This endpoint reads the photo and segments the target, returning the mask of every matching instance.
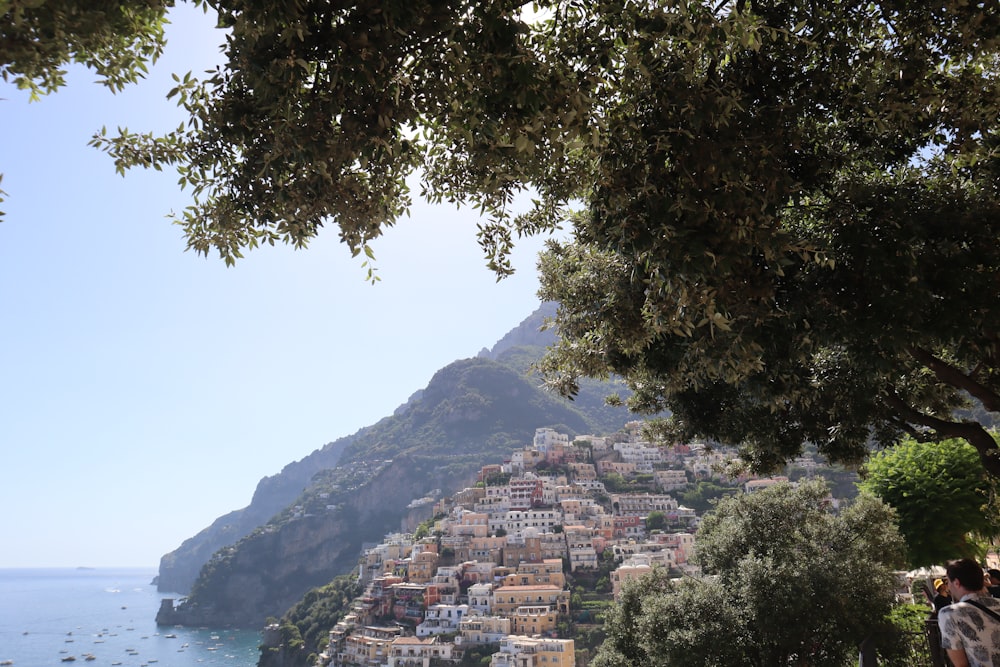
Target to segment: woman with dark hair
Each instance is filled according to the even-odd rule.
[[[1000,597],[1000,570],[991,568],[991,569],[986,570],[990,580],[987,585],[987,589],[991,596],[995,598]]]

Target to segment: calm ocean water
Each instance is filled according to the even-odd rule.
[[[12,661],[13,667],[47,667],[72,665],[102,667],[117,665],[124,667],[187,667],[202,666],[255,667],[258,658],[259,632],[203,628],[157,627],[154,620],[161,598],[178,596],[158,593],[150,583],[156,573],[155,569],[98,569],[0,569],[0,662]]]

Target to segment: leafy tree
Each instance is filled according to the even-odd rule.
[[[18,88],[29,90],[33,98],[53,92],[65,85],[66,67],[71,63],[82,64],[96,71],[102,84],[116,92],[145,75],[148,65],[158,58],[164,47],[164,27],[167,8],[174,3],[162,0],[134,1],[89,0],[86,4],[67,0],[46,0],[42,2],[26,2],[22,0],[0,0],[0,27],[3,37],[0,47],[0,74],[5,82],[12,81]]]
[[[204,81],[183,76],[173,93],[191,121],[163,138],[127,130],[94,138],[123,168],[175,166],[195,201],[181,216],[190,247],[234,262],[246,248],[281,241],[303,246],[331,223],[356,255],[409,209],[408,178],[420,172],[420,194],[431,201],[471,203],[487,214],[479,236],[493,270],[505,275],[512,238],[572,222],[572,241],[553,244],[541,263],[544,297],[559,302],[560,346],[544,366],[553,385],[572,395],[581,376],[620,375],[632,391],[630,406],[654,414],[671,409],[675,434],[744,445],[744,455],[760,469],[775,467],[810,441],[835,461],[861,461],[871,434],[887,444],[905,433],[928,438],[962,438],[976,448],[987,471],[1000,476],[1000,450],[979,421],[953,418],[968,394],[990,412],[1000,410],[998,271],[1000,98],[995,95],[1000,15],[984,2],[808,1],[594,0],[545,0],[526,13],[523,4],[394,0],[336,5],[310,0],[294,3],[212,3],[228,33],[225,65]],[[534,195],[528,211],[515,215],[512,198],[525,190]]]
[[[910,604],[902,604],[893,608],[887,618],[888,624],[876,644],[878,655],[878,664],[888,667],[908,667],[928,661],[925,624],[927,617],[927,609],[926,605]]]
[[[667,525],[666,517],[664,513],[660,511],[652,511],[647,516],[645,522],[646,529],[649,530],[664,529]]]
[[[298,603],[286,612],[281,621],[281,631],[282,643],[286,650],[283,664],[294,666],[312,664],[309,655],[325,648],[329,631],[350,609],[350,605],[354,598],[361,593],[361,588],[357,582],[356,576],[346,574],[337,577],[327,585],[309,590]],[[262,657],[267,654],[262,651]]]
[[[82,64],[95,71],[101,83],[113,91],[118,91],[142,77],[147,70],[147,66],[158,58],[164,47],[164,26],[167,7],[174,3],[161,0],[89,0],[85,3],[69,0],[48,0],[32,2],[21,0],[0,0],[0,77],[20,89],[29,90],[32,101],[65,85],[66,67],[71,63]]]
[[[985,474],[978,462],[977,452],[964,442],[921,443],[908,438],[892,448],[873,455],[863,468],[861,489],[877,496],[897,511],[899,530],[906,540],[908,560],[913,567],[942,563],[954,557],[981,557],[980,540],[1000,534],[1000,514],[996,505],[996,481]]]
[[[617,79],[585,213],[576,217],[573,242],[553,245],[542,264],[543,297],[559,301],[560,348],[545,366],[558,387],[572,393],[576,376],[618,373],[635,390],[629,404],[645,412],[672,410],[674,435],[744,444],[743,455],[760,469],[770,469],[798,453],[804,440],[838,461],[861,461],[871,435],[888,444],[904,432],[925,438],[962,438],[974,445],[989,472],[1000,476],[1000,450],[981,424],[952,417],[969,395],[993,412],[1000,408],[1000,378],[997,374],[997,277],[1000,270],[997,136],[1000,98],[986,91],[995,85],[1000,19],[982,3],[941,3],[839,2],[817,11],[813,2],[699,3],[659,3],[633,25],[616,58],[633,76]]]
[[[829,509],[825,485],[817,481],[794,487],[785,483],[753,494],[724,499],[705,519],[698,533],[697,552],[705,577],[670,580],[662,569],[625,588],[619,605],[609,614],[605,628],[608,637],[593,664],[597,667],[741,665],[768,667],[796,664],[842,666],[857,649],[857,644],[881,624],[893,604],[894,568],[903,547],[890,509],[872,496],[864,496],[838,514]],[[858,586],[855,577],[863,572],[865,586]]]
[[[710,481],[703,481],[697,482],[681,493],[679,497],[681,504],[700,513],[710,510],[714,501],[725,496],[741,492],[738,486],[723,486]]]
[[[602,476],[601,480],[608,491],[614,493],[626,491],[629,487],[629,482],[619,473],[613,471]]]

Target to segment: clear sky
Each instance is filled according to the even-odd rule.
[[[0,567],[157,565],[160,557],[225,513],[248,504],[258,480],[321,446],[387,416],[442,367],[491,345],[537,307],[535,257],[542,240],[523,242],[515,256],[516,275],[497,284],[475,243],[475,214],[421,204],[374,245],[382,281],[373,287],[332,230],[305,251],[269,247],[252,253],[234,267],[184,251],[182,234],[165,216],[189,203],[173,172],[131,172],[121,179],[109,158],[86,143],[102,125],[155,131],[177,126],[182,116],[167,95],[171,72],[203,71],[218,61],[221,36],[201,12],[183,4],[173,11],[168,51],[143,83],[115,96],[93,82],[93,73],[74,70],[68,87],[31,105],[23,93],[0,81],[0,170],[6,195],[0,241]]]

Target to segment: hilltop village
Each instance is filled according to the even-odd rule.
[[[727,477],[721,470],[735,453],[694,444],[662,448],[641,440],[641,422],[634,422],[613,437],[581,436],[572,439],[547,427],[536,430],[532,445],[513,452],[502,464],[483,466],[476,484],[447,498],[436,499],[434,494],[413,501],[412,506],[433,505],[433,517],[411,533],[387,535],[382,543],[366,548],[357,572],[365,591],[332,630],[317,663],[329,667],[428,667],[458,663],[467,651],[491,649],[489,667],[576,667],[576,648],[566,618],[588,619],[586,599],[568,586],[568,580],[608,573],[597,585],[607,600],[616,598],[624,584],[659,566],[679,575],[694,570],[691,560],[699,514],[670,495],[711,478],[735,491],[749,493],[788,478]],[[809,455],[794,462],[800,473],[813,474],[819,464]],[[278,644],[277,624],[265,629],[265,646]]]

